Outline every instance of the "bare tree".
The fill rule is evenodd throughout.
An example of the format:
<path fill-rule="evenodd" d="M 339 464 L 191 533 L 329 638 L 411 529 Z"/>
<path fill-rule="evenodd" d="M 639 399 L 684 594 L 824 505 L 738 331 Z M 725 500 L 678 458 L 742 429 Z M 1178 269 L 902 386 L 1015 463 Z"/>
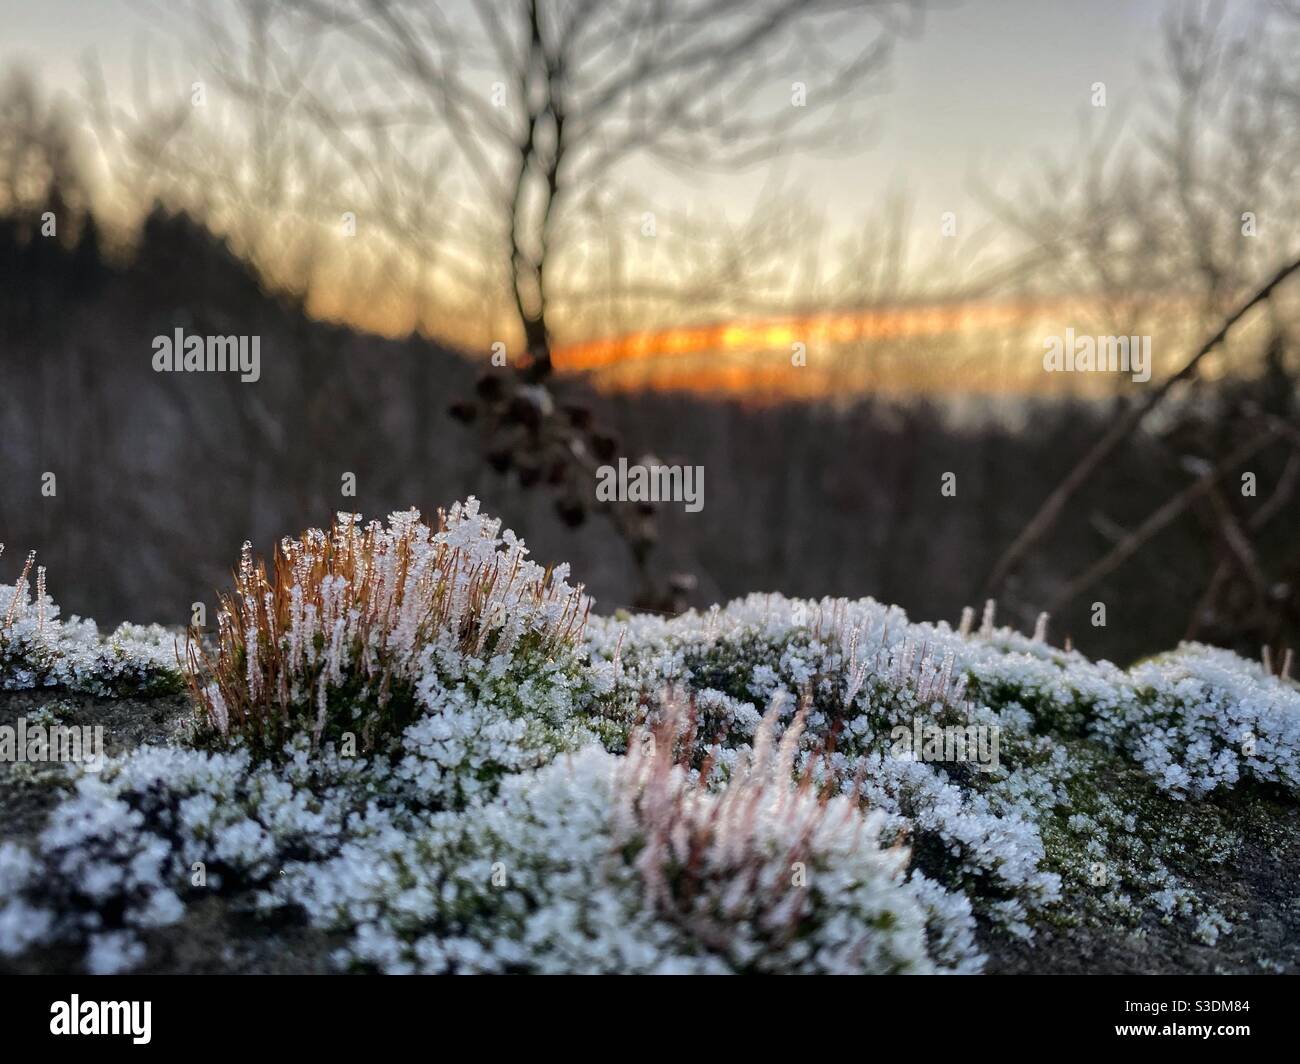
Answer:
<path fill-rule="evenodd" d="M 357 128 L 419 130 L 456 152 L 455 170 L 470 181 L 478 217 L 498 220 L 529 378 L 539 382 L 550 370 L 552 293 L 560 272 L 583 272 L 576 255 L 583 215 L 607 205 L 635 166 L 738 169 L 794 148 L 844 150 L 863 143 L 855 103 L 865 89 L 876 87 L 895 37 L 915 27 L 921 4 L 912 0 L 887 0 L 851 5 L 838 0 L 664 0 L 604 3 L 582 0 L 473 1 L 460 7 L 398 0 L 291 0 L 288 9 L 337 41 L 343 61 L 358 63 L 369 81 L 364 106 L 339 105 L 338 95 L 295 84 L 293 93 L 338 135 L 341 151 L 356 148 L 348 132 Z M 394 204 L 419 196 L 401 171 L 389 171 Z"/>
<path fill-rule="evenodd" d="M 84 176 L 84 163 L 74 135 L 74 125 L 65 107 L 43 98 L 37 84 L 27 72 L 20 68 L 10 71 L 0 82 L 0 214 L 16 217 L 36 214 L 50 208 L 52 195 L 74 212 L 85 210 L 88 198 Z"/>
<path fill-rule="evenodd" d="M 1232 23 L 1223 0 L 1200 0 L 1168 8 L 1147 127 L 1132 134 L 1113 121 L 1015 202 L 988 196 L 999 216 L 1023 236 L 1044 265 L 1038 281 L 1091 296 L 1108 325 L 1102 332 L 1137 333 L 1159 328 L 1176 341 L 1165 346 L 1185 359 L 1154 368 L 1163 376 L 1143 393 L 1124 396 L 1111 425 L 1046 498 L 997 561 L 984 587 L 987 593 L 1002 591 L 1045 541 L 1085 487 L 1131 437 L 1145 430 L 1173 449 L 1197 448 L 1173 459 L 1201 473 L 1098 561 L 1048 594 L 1053 608 L 1067 605 L 1131 557 L 1168 524 L 1203 503 L 1201 516 L 1220 556 L 1188 630 L 1195 634 L 1236 573 L 1259 601 L 1264 571 L 1293 565 L 1285 556 L 1261 557 L 1250 537 L 1269 523 L 1270 509 L 1238 514 L 1216 485 L 1216 478 L 1270 442 L 1297 443 L 1290 433 L 1274 432 L 1249 445 L 1261 415 L 1292 417 L 1296 400 L 1296 321 L 1286 286 L 1300 270 L 1300 230 L 1296 180 L 1300 154 L 1300 100 L 1292 61 L 1300 24 L 1294 5 L 1273 0 L 1254 6 L 1245 22 Z M 1214 433 L 1205 432 L 1190 394 L 1213 403 L 1223 414 Z M 1282 504 L 1292 491 L 1285 471 L 1275 497 Z M 1290 574 L 1279 572 L 1270 587 L 1289 587 Z M 1205 374 L 1216 358 L 1228 373 Z M 1164 424 L 1153 430 L 1155 409 L 1162 408 Z"/>
<path fill-rule="evenodd" d="M 865 145 L 868 131 L 860 113 L 863 97 L 879 89 L 895 41 L 919 29 L 926 0 L 613 0 L 469 0 L 461 4 L 376 0 L 234 0 L 232 5 L 197 2 L 186 10 L 221 89 L 252 111 L 253 160 L 285 165 L 272 147 L 288 139 L 314 163 L 299 186 L 318 196 L 321 177 L 346 170 L 335 196 L 364 196 L 366 223 L 381 226 L 422 263 L 437 263 L 448 283 L 483 292 L 501 284 L 516 321 L 513 372 L 489 374 L 473 403 L 459 403 L 456 412 L 481 424 L 490 461 L 499 469 L 515 467 L 523 484 L 553 484 L 561 517 L 576 524 L 590 505 L 592 473 L 619 445 L 581 410 L 566 409 L 549 395 L 555 318 L 577 319 L 601 287 L 650 303 L 701 296 L 717 299 L 769 285 L 773 256 L 754 249 L 789 245 L 777 211 L 717 244 L 691 269 L 688 225 L 679 270 L 657 271 L 652 284 L 622 268 L 626 249 L 659 209 L 645 192 L 648 171 L 677 175 L 749 168 L 792 150 L 844 153 Z M 631 552 L 643 582 L 642 604 L 667 607 L 674 598 L 648 565 L 655 536 L 652 511 L 604 507 Z M 234 184 L 264 205 L 284 186 L 235 176 Z M 606 237 L 604 261 L 591 253 L 593 233 Z M 316 144 L 303 143 L 303 129 L 316 131 Z"/>

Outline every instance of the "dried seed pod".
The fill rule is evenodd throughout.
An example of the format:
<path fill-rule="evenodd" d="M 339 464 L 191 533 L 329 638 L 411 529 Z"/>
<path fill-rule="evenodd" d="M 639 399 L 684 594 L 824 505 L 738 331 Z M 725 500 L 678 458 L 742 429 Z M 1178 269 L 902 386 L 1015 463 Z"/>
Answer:
<path fill-rule="evenodd" d="M 520 485 L 526 488 L 534 486 L 540 481 L 542 472 L 541 467 L 536 461 L 530 458 L 526 458 L 516 461 L 516 471 Z"/>
<path fill-rule="evenodd" d="M 593 453 L 601 462 L 607 462 L 613 459 L 618 452 L 618 442 L 615 436 L 602 432 L 596 432 L 591 435 L 591 444 Z"/>
<path fill-rule="evenodd" d="M 561 520 L 567 527 L 574 528 L 578 527 L 584 523 L 586 515 L 586 508 L 581 499 L 571 495 L 565 495 L 557 499 L 555 503 L 556 511 Z"/>
<path fill-rule="evenodd" d="M 571 426 L 580 431 L 586 431 L 592 426 L 592 416 L 590 410 L 583 406 L 575 404 L 568 404 L 563 408 Z"/>
<path fill-rule="evenodd" d="M 466 400 L 459 400 L 449 405 L 448 412 L 453 419 L 468 424 L 473 422 L 477 418 L 478 408 L 474 402 Z"/>
<path fill-rule="evenodd" d="M 508 420 L 522 425 L 535 432 L 541 425 L 541 410 L 523 394 L 516 394 L 509 402 L 507 412 Z"/>
<path fill-rule="evenodd" d="M 569 468 L 568 462 L 562 458 L 553 459 L 548 465 L 546 472 L 546 480 L 549 485 L 556 486 L 565 483 L 568 478 Z"/>
<path fill-rule="evenodd" d="M 505 393 L 505 385 L 499 374 L 490 371 L 480 374 L 476 381 L 475 388 L 478 395 L 488 401 L 495 401 L 501 399 Z"/>

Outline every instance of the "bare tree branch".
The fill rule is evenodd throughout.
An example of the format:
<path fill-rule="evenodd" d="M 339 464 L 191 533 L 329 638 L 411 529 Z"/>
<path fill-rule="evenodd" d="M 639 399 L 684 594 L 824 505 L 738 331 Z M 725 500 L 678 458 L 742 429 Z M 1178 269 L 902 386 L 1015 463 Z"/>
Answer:
<path fill-rule="evenodd" d="M 1207 339 L 1185 365 L 1148 394 L 1142 402 L 1134 404 L 1116 420 L 1110 429 L 1084 456 L 1050 495 L 999 559 L 986 582 L 986 592 L 994 595 L 1036 544 L 1051 531 L 1067 504 L 1103 463 L 1162 401 L 1175 385 L 1194 376 L 1201 361 L 1224 341 L 1231 330 L 1250 310 L 1269 299 L 1277 287 L 1300 269 L 1300 257 L 1283 266 L 1248 299 L 1226 318 L 1215 333 Z"/>
<path fill-rule="evenodd" d="M 1056 612 L 1119 567 L 1188 508 L 1192 503 L 1212 490 L 1219 479 L 1279 437 L 1278 427 L 1270 425 L 1267 429 L 1238 447 L 1195 482 L 1176 494 L 1154 512 L 1124 540 L 1102 558 L 1073 579 L 1053 597 L 1047 608 L 1048 612 Z"/>

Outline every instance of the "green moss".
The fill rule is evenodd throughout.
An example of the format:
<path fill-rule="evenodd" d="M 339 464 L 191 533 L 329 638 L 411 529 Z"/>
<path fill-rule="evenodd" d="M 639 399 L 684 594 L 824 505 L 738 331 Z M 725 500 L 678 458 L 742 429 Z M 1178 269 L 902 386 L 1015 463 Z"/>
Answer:
<path fill-rule="evenodd" d="M 1076 920 L 1107 926 L 1117 921 L 1132 928 L 1153 920 L 1190 919 L 1209 911 L 1193 886 L 1209 866 L 1231 863 L 1242 840 L 1237 817 L 1213 802 L 1183 802 L 1165 795 L 1139 770 L 1083 742 L 1068 743 L 1071 772 L 1063 784 L 1061 799 L 1039 823 L 1046 852 L 1045 867 L 1063 877 L 1063 909 Z M 1161 894 L 1169 904 L 1163 907 L 1155 900 Z"/>

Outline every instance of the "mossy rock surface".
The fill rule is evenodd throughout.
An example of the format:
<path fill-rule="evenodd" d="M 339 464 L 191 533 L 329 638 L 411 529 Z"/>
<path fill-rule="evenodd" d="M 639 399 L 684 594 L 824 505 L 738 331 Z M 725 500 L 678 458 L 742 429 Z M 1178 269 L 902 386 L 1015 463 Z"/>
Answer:
<path fill-rule="evenodd" d="M 986 973 L 1000 974 L 1209 974 L 1300 973 L 1300 811 L 1293 801 L 1260 788 L 1232 792 L 1196 803 L 1181 802 L 1156 792 L 1141 773 L 1117 760 L 1104 766 L 1093 782 L 1095 793 L 1128 802 L 1142 811 L 1134 841 L 1137 848 L 1159 847 L 1167 865 L 1203 904 L 1226 915 L 1233 927 L 1210 946 L 1189 935 L 1186 921 L 1165 922 L 1147 912 L 1131 922 L 1115 917 L 1094 896 L 1065 898 L 1051 919 L 1038 921 L 1034 941 L 1026 943 L 1000 934 L 982 934 L 981 941 L 989 956 Z M 1196 845 L 1199 837 L 1219 840 L 1214 847 Z M 1181 845 L 1181 852 L 1170 858 L 1170 850 Z"/>
<path fill-rule="evenodd" d="M 149 958 L 140 970 L 164 974 L 279 974 L 328 972 L 334 937 L 311 928 L 263 919 L 236 910 L 227 899 L 216 895 L 191 903 L 179 924 L 143 935 Z M 114 757 L 146 744 L 161 745 L 177 741 L 194 719 L 194 708 L 185 694 L 153 698 L 108 699 L 47 689 L 0 693 L 0 725 L 9 725 L 53 705 L 62 725 L 103 726 L 106 755 Z M 0 809 L 4 810 L 0 841 L 31 841 L 40 832 L 50 811 L 70 788 L 59 766 L 30 766 L 0 763 Z M 75 973 L 82 970 L 83 947 L 55 942 L 10 961 L 0 960 L 0 972 L 19 974 Z"/>
<path fill-rule="evenodd" d="M 1224 913 L 1234 926 L 1211 946 L 1193 939 L 1184 920 L 1165 923 L 1147 913 L 1132 923 L 1112 918 L 1092 897 L 1064 898 L 1050 919 L 1036 920 L 1034 939 L 1027 943 L 981 923 L 980 944 L 988 955 L 987 974 L 1216 973 L 1300 973 L 1300 812 L 1292 801 L 1255 787 L 1192 804 L 1155 793 L 1144 776 L 1117 758 L 1103 763 L 1091 784 L 1096 793 L 1143 810 L 1138 838 L 1144 846 L 1164 836 L 1210 834 L 1227 841 L 1212 853 L 1187 845 L 1172 868 L 1202 901 Z M 148 957 L 140 970 L 164 973 L 321 973 L 331 971 L 330 956 L 343 939 L 279 915 L 269 919 L 241 911 L 225 898 L 217 894 L 188 905 L 180 923 L 142 935 Z M 194 717 L 188 696 L 110 699 L 40 690 L 0 693 L 0 724 L 11 724 L 53 705 L 62 724 L 103 726 L 107 753 L 113 757 L 142 745 L 176 743 Z M 0 764 L 0 807 L 5 811 L 1 840 L 28 842 L 39 832 L 50 810 L 69 788 L 60 769 Z M 56 944 L 1 963 L 0 970 L 17 973 L 78 972 L 83 950 Z"/>

